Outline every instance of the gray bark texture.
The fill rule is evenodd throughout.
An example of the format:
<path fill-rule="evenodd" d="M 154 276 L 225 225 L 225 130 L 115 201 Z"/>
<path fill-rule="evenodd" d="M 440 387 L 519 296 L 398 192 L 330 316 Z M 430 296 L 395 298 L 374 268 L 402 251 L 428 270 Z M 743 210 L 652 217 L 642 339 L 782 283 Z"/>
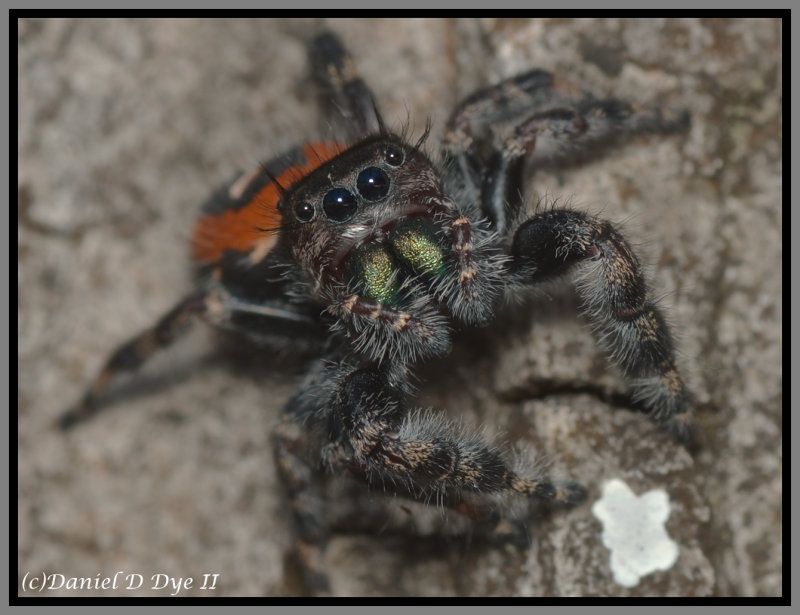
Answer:
<path fill-rule="evenodd" d="M 379 100 L 388 125 L 419 135 L 429 117 L 438 136 L 455 102 L 476 88 L 534 67 L 544 68 L 595 94 L 691 110 L 692 126 L 686 135 L 641 137 L 575 167 L 537 173 L 529 185 L 529 202 L 556 197 L 616 222 L 636 247 L 678 339 L 680 366 L 697 401 L 699 446 L 691 453 L 622 402 L 625 386 L 606 361 L 577 312 L 575 295 L 568 280 L 539 294 L 510 322 L 465 336 L 450 358 L 420 367 L 420 407 L 434 406 L 550 466 L 550 474 L 578 479 L 590 488 L 586 504 L 532 522 L 533 547 L 481 549 L 427 530 L 453 522 L 378 493 L 333 497 L 331 513 L 376 520 L 384 529 L 379 535 L 348 533 L 335 536 L 325 558 L 336 596 L 780 596 L 782 589 L 782 256 L 781 23 L 774 19 L 686 19 L 331 20 Z M 152 322 L 192 287 L 187 247 L 198 208 L 212 190 L 240 171 L 321 133 L 318 103 L 308 81 L 303 34 L 321 23 L 301 20 L 26 20 L 19 22 L 18 319 L 18 451 L 19 575 L 40 570 L 85 578 L 135 572 L 146 578 L 140 591 L 53 591 L 58 595 L 166 595 L 148 587 L 150 574 L 195 577 L 195 586 L 180 595 L 291 596 L 302 591 L 290 558 L 291 536 L 268 435 L 303 372 L 228 344 L 203 326 L 148 365 L 106 413 L 64 435 L 52 423 L 78 396 L 114 347 Z M 663 488 L 672 506 L 665 529 L 680 548 L 677 563 L 629 588 L 614 583 L 600 523 L 590 512 L 604 482 L 622 478 L 637 494 Z M 213 593 L 197 588 L 204 573 L 221 575 Z M 409 534 L 391 529 L 406 518 L 415 519 Z"/>

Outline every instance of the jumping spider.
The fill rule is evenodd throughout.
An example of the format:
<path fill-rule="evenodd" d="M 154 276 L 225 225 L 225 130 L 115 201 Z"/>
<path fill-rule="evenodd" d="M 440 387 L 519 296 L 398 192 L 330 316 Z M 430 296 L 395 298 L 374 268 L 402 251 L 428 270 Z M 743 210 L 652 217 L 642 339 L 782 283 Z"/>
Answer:
<path fill-rule="evenodd" d="M 366 483 L 424 501 L 432 499 L 477 520 L 499 519 L 497 502 L 518 496 L 552 504 L 572 505 L 583 501 L 587 491 L 579 483 L 520 473 L 499 451 L 476 436 L 467 436 L 433 414 L 408 409 L 411 370 L 423 360 L 449 354 L 453 325 L 483 325 L 493 318 L 504 299 L 580 267 L 582 274 L 577 289 L 592 328 L 639 402 L 680 441 L 687 439 L 693 419 L 688 394 L 677 371 L 669 331 L 648 292 L 641 265 L 625 239 L 609 222 L 569 208 L 543 208 L 524 221 L 523 177 L 526 165 L 572 160 L 632 134 L 678 132 L 688 128 L 688 115 L 575 92 L 546 71 L 534 70 L 473 93 L 458 105 L 448 120 L 437 162 L 421 150 L 426 135 L 414 144 L 386 129 L 372 96 L 337 37 L 326 31 L 309 40 L 311 70 L 338 114 L 350 123 L 345 143 L 311 143 L 242 176 L 209 199 L 195 228 L 192 246 L 198 277 L 196 287 L 155 325 L 117 349 L 80 402 L 60 419 L 64 429 L 94 414 L 104 393 L 120 374 L 137 369 L 158 350 L 172 344 L 193 321 L 202 320 L 267 345 L 315 345 L 322 350 L 297 393 L 285 406 L 274 440 L 277 465 L 294 517 L 298 556 L 309 591 L 322 595 L 330 590 L 320 561 L 328 536 L 317 490 L 317 470 L 347 471 Z M 501 138 L 500 125 L 512 126 Z"/>

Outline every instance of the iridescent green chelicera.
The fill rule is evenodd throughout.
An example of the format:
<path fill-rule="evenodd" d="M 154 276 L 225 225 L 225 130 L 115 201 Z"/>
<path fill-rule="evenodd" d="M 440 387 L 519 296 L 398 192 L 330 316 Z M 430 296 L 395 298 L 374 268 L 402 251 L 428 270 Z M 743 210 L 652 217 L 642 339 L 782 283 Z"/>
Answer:
<path fill-rule="evenodd" d="M 362 282 L 364 296 L 385 304 L 391 305 L 397 300 L 400 284 L 396 275 L 392 275 L 396 268 L 394 258 L 384 245 L 379 243 L 371 243 L 363 246 L 353 254 L 349 266 L 349 272 L 351 277 Z"/>
<path fill-rule="evenodd" d="M 363 296 L 388 305 L 394 305 L 399 299 L 400 282 L 398 275 L 391 275 L 398 270 L 410 270 L 419 275 L 439 276 L 445 274 L 445 258 L 436 236 L 436 228 L 431 221 L 419 218 L 412 218 L 399 221 L 389 234 L 386 243 L 375 242 L 363 245 L 352 255 L 348 267 L 348 273 L 351 279 L 362 282 Z"/>
<path fill-rule="evenodd" d="M 445 270 L 445 262 L 443 253 L 436 237 L 436 228 L 430 220 L 419 218 L 410 218 L 399 222 L 390 234 L 389 239 L 394 253 L 401 262 L 418 274 L 442 275 Z"/>

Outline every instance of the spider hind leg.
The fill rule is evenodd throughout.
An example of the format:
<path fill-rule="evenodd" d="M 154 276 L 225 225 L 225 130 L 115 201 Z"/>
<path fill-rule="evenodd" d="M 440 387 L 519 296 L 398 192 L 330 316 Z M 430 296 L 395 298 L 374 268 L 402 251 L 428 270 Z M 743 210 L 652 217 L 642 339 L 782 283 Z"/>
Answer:
<path fill-rule="evenodd" d="M 120 376 L 137 370 L 158 351 L 167 347 L 187 332 L 191 323 L 206 313 L 206 295 L 201 293 L 190 295 L 179 302 L 154 325 L 120 346 L 109 358 L 79 402 L 62 414 L 58 420 L 58 426 L 63 430 L 69 429 L 78 423 L 90 419 L 102 408 L 102 399 L 109 389 Z"/>

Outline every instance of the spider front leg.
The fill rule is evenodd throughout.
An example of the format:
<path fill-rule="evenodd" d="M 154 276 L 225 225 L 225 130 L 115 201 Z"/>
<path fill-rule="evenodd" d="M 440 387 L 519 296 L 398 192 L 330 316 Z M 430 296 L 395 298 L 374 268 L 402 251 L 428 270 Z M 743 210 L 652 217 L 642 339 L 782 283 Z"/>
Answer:
<path fill-rule="evenodd" d="M 487 207 L 488 203 L 482 202 L 481 193 L 483 189 L 486 149 L 493 149 L 491 126 L 510 120 L 525 112 L 530 113 L 564 99 L 569 93 L 562 90 L 563 84 L 556 84 L 553 75 L 543 70 L 533 70 L 475 92 L 460 103 L 450 116 L 443 139 L 443 157 L 451 171 L 447 188 L 450 193 L 457 191 L 466 192 L 466 201 L 481 203 L 484 213 L 500 231 L 506 228 L 505 207 Z"/>
<path fill-rule="evenodd" d="M 332 104 L 348 123 L 347 129 L 351 137 L 359 138 L 367 134 L 377 132 L 381 127 L 381 121 L 372 93 L 358 73 L 354 62 L 336 35 L 328 30 L 313 37 L 308 44 L 309 59 L 313 77 L 322 88 L 321 97 L 326 106 Z"/>
<path fill-rule="evenodd" d="M 359 367 L 359 362 L 343 361 L 336 364 L 321 361 L 301 385 L 300 391 L 286 407 L 274 437 L 276 461 L 294 523 L 296 556 L 305 582 L 310 592 L 316 595 L 328 595 L 330 588 L 322 563 L 331 530 L 322 499 L 320 470 L 345 470 L 374 488 L 386 490 L 424 502 L 433 500 L 470 518 L 477 532 L 494 542 L 524 544 L 527 538 L 523 523 L 501 518 L 497 508 L 497 497 L 525 497 L 550 506 L 570 506 L 585 500 L 586 488 L 572 481 L 554 481 L 544 476 L 528 475 L 516 470 L 496 449 L 476 435 L 461 433 L 434 411 L 407 411 L 403 401 L 410 391 L 407 367 L 390 361 L 377 366 Z M 355 530 L 364 531 L 370 528 L 358 526 Z"/>
<path fill-rule="evenodd" d="M 643 404 L 654 420 L 664 423 L 678 441 L 687 441 L 690 437 L 693 415 L 688 392 L 677 370 L 671 336 L 665 320 L 649 293 L 640 263 L 627 242 L 609 222 L 578 211 L 563 209 L 539 213 L 521 225 L 515 233 L 511 250 L 513 276 L 520 283 L 531 285 L 560 276 L 579 263 L 585 263 L 577 286 L 586 314 L 599 341 L 609 353 L 611 359 L 623 374 L 632 390 L 634 400 Z"/>
<path fill-rule="evenodd" d="M 367 368 L 353 371 L 342 379 L 333 401 L 333 415 L 347 440 L 348 447 L 352 452 L 349 462 L 350 470 L 365 477 L 369 484 L 382 487 L 398 485 L 412 496 L 425 501 L 433 497 L 446 504 L 448 496 L 467 492 L 484 495 L 515 495 L 533 498 L 551 504 L 577 504 L 587 495 L 584 487 L 572 481 L 555 482 L 543 476 L 524 476 L 515 471 L 499 452 L 477 436 L 460 433 L 436 414 L 416 411 L 409 413 L 403 404 L 402 394 L 381 369 Z"/>

